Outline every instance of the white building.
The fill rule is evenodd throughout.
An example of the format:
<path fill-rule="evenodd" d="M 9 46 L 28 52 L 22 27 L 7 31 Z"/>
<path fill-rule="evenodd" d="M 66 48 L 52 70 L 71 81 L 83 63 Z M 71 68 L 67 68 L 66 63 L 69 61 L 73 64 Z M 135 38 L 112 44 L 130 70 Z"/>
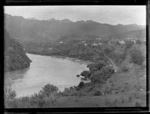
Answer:
<path fill-rule="evenodd" d="M 125 44 L 125 41 L 122 40 L 118 42 L 121 44 Z"/>
<path fill-rule="evenodd" d="M 96 38 L 97 40 L 101 40 L 101 38 Z"/>
<path fill-rule="evenodd" d="M 91 45 L 96 46 L 99 44 L 94 43 Z"/>
<path fill-rule="evenodd" d="M 88 46 L 86 45 L 88 44 L 84 43 L 85 46 Z"/>

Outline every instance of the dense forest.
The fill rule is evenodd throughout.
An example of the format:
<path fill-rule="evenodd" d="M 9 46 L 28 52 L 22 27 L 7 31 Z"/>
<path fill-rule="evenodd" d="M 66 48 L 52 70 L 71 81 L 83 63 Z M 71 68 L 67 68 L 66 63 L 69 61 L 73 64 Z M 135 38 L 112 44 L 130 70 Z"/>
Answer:
<path fill-rule="evenodd" d="M 5 71 L 12 71 L 26 68 L 30 66 L 30 63 L 31 61 L 27 56 L 24 49 L 21 45 L 20 43 L 19 43 L 14 39 L 10 37 L 8 32 L 7 31 L 6 29 L 4 32 L 4 37 L 5 41 L 4 39 L 5 46 L 4 44 L 5 48 L 4 48 L 5 68 L 4 66 Z"/>

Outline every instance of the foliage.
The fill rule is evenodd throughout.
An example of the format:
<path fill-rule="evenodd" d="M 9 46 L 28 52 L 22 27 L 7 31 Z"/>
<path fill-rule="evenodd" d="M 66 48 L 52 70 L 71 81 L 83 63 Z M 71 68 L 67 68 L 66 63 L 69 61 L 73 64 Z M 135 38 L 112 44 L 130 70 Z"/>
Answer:
<path fill-rule="evenodd" d="M 90 78 L 93 83 L 103 83 L 108 79 L 111 77 L 114 72 L 114 69 L 110 66 L 106 66 L 104 67 L 100 70 L 93 73 L 91 77 L 92 78 Z"/>
<path fill-rule="evenodd" d="M 112 66 L 107 65 L 107 63 L 103 61 L 98 61 L 97 63 L 93 63 L 86 66 L 89 68 L 89 71 L 84 71 L 80 74 L 81 76 L 81 80 L 87 80 L 91 81 L 92 84 L 101 83 L 101 84 L 106 82 L 107 79 L 111 77 L 114 72 L 114 70 Z"/>
<path fill-rule="evenodd" d="M 19 42 L 18 42 L 14 39 L 10 37 L 8 32 L 5 29 L 5 36 L 4 34 L 5 40 L 5 71 L 10 71 L 17 70 L 29 67 L 31 61 L 27 56 L 25 53 L 24 49 L 23 48 L 20 44 Z"/>
<path fill-rule="evenodd" d="M 107 63 L 103 61 L 97 61 L 97 62 L 87 65 L 87 66 L 89 69 L 91 73 L 95 71 L 99 70 L 103 67 L 106 66 Z"/>
<path fill-rule="evenodd" d="M 15 94 L 16 96 L 15 92 L 10 89 L 7 90 L 6 88 L 5 101 L 5 106 L 8 108 L 47 108 L 52 106 L 50 105 L 54 105 L 58 96 L 58 88 L 55 86 L 48 84 L 44 86 L 40 92 L 31 96 L 27 97 L 15 98 Z"/>
<path fill-rule="evenodd" d="M 60 92 L 61 96 L 77 96 L 78 93 L 77 88 L 72 88 L 74 87 L 70 88 L 72 87 L 68 88 L 64 88 L 66 89 L 62 92 Z"/>
<path fill-rule="evenodd" d="M 78 86 L 78 88 L 83 88 L 85 84 L 83 83 L 85 82 L 80 82 Z"/>
<path fill-rule="evenodd" d="M 83 73 L 82 71 L 80 75 L 83 77 L 80 79 L 85 80 L 89 80 L 90 74 L 90 72 L 88 71 L 83 71 Z"/>
<path fill-rule="evenodd" d="M 135 47 L 133 47 L 133 48 L 129 50 L 129 54 L 131 58 L 130 57 L 130 61 L 134 63 L 134 64 L 141 65 L 143 64 L 144 60 L 144 58 L 141 51 L 137 48 Z"/>
<path fill-rule="evenodd" d="M 40 92 L 40 94 L 44 95 L 49 96 L 53 93 L 58 91 L 58 88 L 57 87 L 53 85 L 48 84 L 44 86 Z"/>
<path fill-rule="evenodd" d="M 123 61 L 120 67 L 121 71 L 125 73 L 125 72 L 129 72 L 132 68 L 132 63 L 128 63 L 130 62 L 128 60 L 124 60 L 124 63 Z"/>
<path fill-rule="evenodd" d="M 126 50 L 127 50 L 131 48 L 134 44 L 135 43 L 129 40 L 128 39 L 125 43 L 127 44 L 125 45 L 126 47 L 125 46 Z"/>

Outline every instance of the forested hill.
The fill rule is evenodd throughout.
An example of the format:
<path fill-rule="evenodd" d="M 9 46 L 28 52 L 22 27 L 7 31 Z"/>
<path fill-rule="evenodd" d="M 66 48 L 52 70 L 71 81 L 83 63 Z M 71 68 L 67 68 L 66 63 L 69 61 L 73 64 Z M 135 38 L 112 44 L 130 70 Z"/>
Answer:
<path fill-rule="evenodd" d="M 31 60 L 28 58 L 25 52 L 25 51 L 21 45 L 14 39 L 10 37 L 8 32 L 5 29 L 4 34 L 4 40 L 5 46 L 4 44 L 5 48 L 4 50 L 5 62 L 5 68 L 4 66 L 5 71 L 12 71 L 21 69 L 29 67 L 30 65 Z"/>
<path fill-rule="evenodd" d="M 38 43 L 49 42 L 53 42 L 73 40 L 93 40 L 97 38 L 105 38 L 124 39 L 128 37 L 133 37 L 137 39 L 144 38 L 145 36 L 145 28 L 144 26 L 134 24 L 126 25 L 120 25 L 122 24 L 115 25 L 105 24 L 89 20 L 87 21 L 82 21 L 72 22 L 72 21 L 68 19 L 60 20 L 53 19 L 45 20 L 27 19 L 20 16 L 13 16 L 6 14 L 5 15 L 5 26 L 8 31 L 11 35 L 13 37 L 19 41 L 23 43 L 24 42 L 33 42 Z M 138 31 L 140 30 L 144 34 L 140 34 Z"/>

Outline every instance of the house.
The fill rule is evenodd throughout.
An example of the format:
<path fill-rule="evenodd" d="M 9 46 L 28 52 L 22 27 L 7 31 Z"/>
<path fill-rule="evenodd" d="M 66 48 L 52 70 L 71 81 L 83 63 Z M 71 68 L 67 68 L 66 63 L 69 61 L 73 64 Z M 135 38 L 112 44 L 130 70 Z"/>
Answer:
<path fill-rule="evenodd" d="M 94 43 L 91 45 L 96 46 L 99 44 Z"/>
<path fill-rule="evenodd" d="M 125 42 L 126 41 L 122 40 L 118 42 L 121 44 L 125 44 Z"/>

